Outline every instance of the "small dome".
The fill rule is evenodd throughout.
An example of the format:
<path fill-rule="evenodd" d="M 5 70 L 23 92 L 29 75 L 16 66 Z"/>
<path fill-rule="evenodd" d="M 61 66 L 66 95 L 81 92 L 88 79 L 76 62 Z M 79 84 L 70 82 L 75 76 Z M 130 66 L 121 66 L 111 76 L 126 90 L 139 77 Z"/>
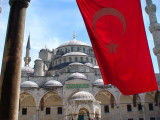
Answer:
<path fill-rule="evenodd" d="M 75 62 L 68 65 L 73 66 L 75 65 L 80 66 L 84 65 L 84 64 L 77 62 Z"/>
<path fill-rule="evenodd" d="M 51 52 L 51 50 L 46 47 L 42 49 L 41 48 L 40 53 L 42 51 L 46 51 Z"/>
<path fill-rule="evenodd" d="M 40 86 L 36 85 L 38 84 L 32 81 L 26 81 L 21 84 L 21 88 L 38 88 Z"/>
<path fill-rule="evenodd" d="M 84 74 L 78 73 L 74 73 L 70 75 L 67 80 L 78 79 L 82 79 L 87 80 L 87 78 Z"/>
<path fill-rule="evenodd" d="M 92 68 L 99 69 L 99 66 L 95 66 Z"/>
<path fill-rule="evenodd" d="M 64 56 L 86 56 L 87 54 L 80 52 L 70 52 L 63 55 Z"/>
<path fill-rule="evenodd" d="M 42 61 L 42 59 L 40 58 L 38 58 L 34 61 Z"/>
<path fill-rule="evenodd" d="M 21 70 L 22 73 L 33 73 L 34 71 L 35 70 L 29 67 L 22 67 Z"/>
<path fill-rule="evenodd" d="M 44 86 L 49 88 L 52 87 L 59 87 L 63 86 L 62 83 L 56 80 L 49 80 L 51 81 L 47 81 L 44 85 Z"/>
<path fill-rule="evenodd" d="M 74 39 L 70 41 L 68 41 L 60 45 L 59 47 L 70 46 L 78 45 L 89 46 L 89 45 L 81 41 L 79 41 L 75 39 Z"/>
<path fill-rule="evenodd" d="M 92 85 L 99 86 L 104 86 L 104 84 L 103 79 L 98 79 L 92 83 L 94 84 Z"/>
<path fill-rule="evenodd" d="M 90 67 L 94 67 L 95 66 L 91 63 L 85 63 L 85 65 Z"/>
<path fill-rule="evenodd" d="M 70 101 L 71 100 L 93 100 L 91 101 L 95 100 L 94 96 L 90 93 L 89 92 L 81 91 L 76 93 L 71 97 Z"/>

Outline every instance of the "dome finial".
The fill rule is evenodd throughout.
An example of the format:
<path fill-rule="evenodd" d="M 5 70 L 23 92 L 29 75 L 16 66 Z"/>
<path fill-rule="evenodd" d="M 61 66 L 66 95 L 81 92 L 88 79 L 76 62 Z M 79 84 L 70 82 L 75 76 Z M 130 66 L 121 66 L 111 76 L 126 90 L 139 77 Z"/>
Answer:
<path fill-rule="evenodd" d="M 73 38 L 74 40 L 75 38 L 75 33 L 74 31 Z"/>

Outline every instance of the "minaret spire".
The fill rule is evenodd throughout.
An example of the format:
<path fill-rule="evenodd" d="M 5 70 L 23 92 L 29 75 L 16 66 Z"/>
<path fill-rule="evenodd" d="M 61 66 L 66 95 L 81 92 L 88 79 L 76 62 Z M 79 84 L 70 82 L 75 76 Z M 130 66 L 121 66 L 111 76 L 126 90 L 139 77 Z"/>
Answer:
<path fill-rule="evenodd" d="M 25 67 L 29 67 L 29 62 L 31 61 L 30 52 L 30 47 L 31 49 L 30 42 L 30 34 L 29 32 L 28 40 L 26 48 L 26 56 L 24 57 Z"/>
<path fill-rule="evenodd" d="M 27 50 L 27 48 L 30 49 L 30 34 L 29 32 L 28 40 L 26 48 Z"/>
<path fill-rule="evenodd" d="M 159 69 L 160 72 L 160 25 L 157 21 L 156 12 L 156 7 L 152 2 L 152 0 L 146 0 L 146 3 L 147 5 L 145 9 L 149 17 L 150 23 L 149 29 L 152 34 L 154 42 L 155 47 L 154 47 L 153 51 L 154 53 L 157 57 Z"/>
<path fill-rule="evenodd" d="M 76 38 L 75 33 L 74 31 L 73 38 L 74 40 Z"/>

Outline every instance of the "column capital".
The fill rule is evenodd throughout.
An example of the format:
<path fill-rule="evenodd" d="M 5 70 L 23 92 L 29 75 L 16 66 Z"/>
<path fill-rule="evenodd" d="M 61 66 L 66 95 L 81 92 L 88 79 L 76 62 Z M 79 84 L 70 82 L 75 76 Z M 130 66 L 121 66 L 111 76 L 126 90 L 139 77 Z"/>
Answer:
<path fill-rule="evenodd" d="M 14 2 L 19 2 L 24 3 L 25 7 L 27 8 L 29 5 L 30 0 L 9 0 L 10 7 L 11 6 L 12 6 Z"/>

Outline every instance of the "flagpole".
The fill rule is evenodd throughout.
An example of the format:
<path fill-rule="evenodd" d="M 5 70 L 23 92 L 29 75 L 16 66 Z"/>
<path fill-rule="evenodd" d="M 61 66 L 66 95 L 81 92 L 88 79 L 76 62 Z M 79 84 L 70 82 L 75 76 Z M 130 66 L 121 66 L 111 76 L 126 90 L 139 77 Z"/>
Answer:
<path fill-rule="evenodd" d="M 153 51 L 154 53 L 157 57 L 158 64 L 159 70 L 160 72 L 160 25 L 157 21 L 156 10 L 156 4 L 155 6 L 152 2 L 152 0 L 146 0 L 146 5 L 145 9 L 147 14 L 148 14 L 150 22 L 150 24 L 149 29 L 152 34 L 154 42 L 155 47 L 154 47 Z"/>

